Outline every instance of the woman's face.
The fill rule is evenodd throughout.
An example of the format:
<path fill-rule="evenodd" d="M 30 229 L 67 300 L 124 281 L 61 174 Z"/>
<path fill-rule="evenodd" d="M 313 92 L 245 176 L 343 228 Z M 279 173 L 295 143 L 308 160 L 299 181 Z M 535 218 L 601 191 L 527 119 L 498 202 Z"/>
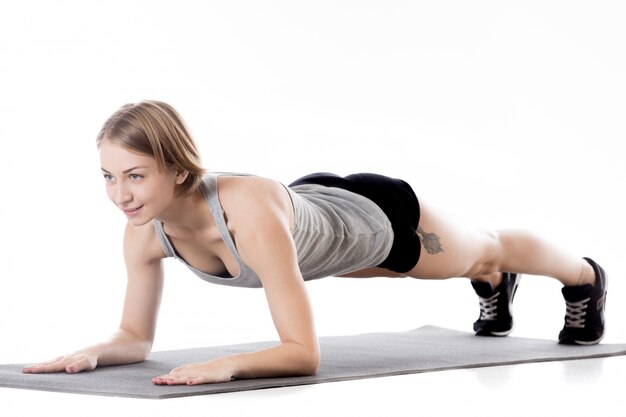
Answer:
<path fill-rule="evenodd" d="M 168 206 L 174 197 L 177 178 L 176 171 L 159 172 L 157 162 L 153 157 L 132 151 L 105 138 L 101 143 L 99 147 L 102 173 L 105 179 L 107 194 L 109 198 L 127 217 L 129 223 L 135 226 L 139 226 L 147 223 L 158 217 Z"/>

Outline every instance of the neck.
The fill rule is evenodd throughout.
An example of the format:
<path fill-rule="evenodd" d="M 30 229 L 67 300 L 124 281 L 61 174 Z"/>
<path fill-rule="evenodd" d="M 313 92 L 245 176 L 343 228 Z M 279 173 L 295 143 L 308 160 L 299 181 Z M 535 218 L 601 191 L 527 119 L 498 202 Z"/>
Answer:
<path fill-rule="evenodd" d="M 182 232 L 200 231 L 214 223 L 212 216 L 207 216 L 208 206 L 201 191 L 199 189 L 190 194 L 175 197 L 167 208 L 159 215 L 157 219 L 168 226 L 170 230 L 178 230 Z"/>

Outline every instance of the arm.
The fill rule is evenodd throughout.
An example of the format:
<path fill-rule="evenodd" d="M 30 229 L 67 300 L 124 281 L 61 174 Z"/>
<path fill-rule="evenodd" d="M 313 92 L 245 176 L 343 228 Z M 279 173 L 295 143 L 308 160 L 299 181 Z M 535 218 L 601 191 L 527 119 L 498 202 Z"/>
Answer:
<path fill-rule="evenodd" d="M 257 178 L 238 184 L 236 191 L 220 189 L 220 199 L 228 216 L 229 228 L 233 233 L 240 256 L 259 276 L 263 284 L 271 315 L 281 342 L 276 346 L 255 352 L 226 356 L 205 363 L 193 364 L 174 369 L 171 373 L 152 380 L 158 384 L 194 384 L 220 382 L 236 379 L 288 376 L 301 376 L 315 374 L 319 365 L 320 355 L 319 346 L 315 331 L 312 310 L 303 279 L 298 266 L 296 250 L 289 228 L 289 220 L 292 209 L 290 199 L 280 184 L 263 179 Z"/>
<path fill-rule="evenodd" d="M 133 363 L 143 361 L 150 352 L 155 332 L 156 322 L 162 291 L 163 277 L 160 248 L 151 223 L 140 227 L 127 225 L 124 238 L 124 254 L 128 275 L 126 294 L 122 318 L 119 329 L 107 341 L 93 345 L 45 363 L 28 366 L 22 370 L 26 373 L 59 372 L 71 373 L 92 370 L 99 366 Z"/>
<path fill-rule="evenodd" d="M 286 211 L 275 200 L 269 207 L 260 200 L 254 205 L 264 207 L 253 216 L 248 215 L 241 220 L 240 229 L 236 236 L 241 257 L 259 276 L 263 284 L 271 315 L 280 339 L 278 346 L 252 353 L 237 355 L 226 358 L 232 368 L 233 377 L 238 379 L 298 375 L 310 375 L 315 374 L 319 365 L 320 351 L 315 331 L 312 309 L 301 273 L 298 266 L 296 250 L 285 215 L 280 215 Z"/>

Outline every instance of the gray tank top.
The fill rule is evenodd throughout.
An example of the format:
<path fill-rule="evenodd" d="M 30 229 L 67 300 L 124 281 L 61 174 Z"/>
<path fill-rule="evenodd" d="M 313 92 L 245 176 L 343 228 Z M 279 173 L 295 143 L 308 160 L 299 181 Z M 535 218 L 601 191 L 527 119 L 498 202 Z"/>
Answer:
<path fill-rule="evenodd" d="M 377 205 L 367 198 L 343 189 L 313 184 L 303 184 L 291 188 L 285 187 L 289 193 L 294 207 L 294 225 L 291 232 L 296 247 L 299 266 L 304 279 L 309 280 L 346 273 L 378 265 L 387 258 L 393 242 L 393 231 L 386 215 Z M 238 263 L 239 273 L 236 277 L 226 277 L 211 275 L 195 268 L 179 256 L 165 232 L 162 223 L 156 220 L 154 222 L 159 240 L 166 256 L 179 259 L 197 275 L 204 280 L 212 283 L 231 286 L 255 288 L 263 287 L 256 273 L 241 260 L 225 221 L 224 212 L 217 195 L 217 173 L 211 173 L 204 176 L 200 188 L 215 220 L 216 225 L 224 242 Z M 247 175 L 227 173 L 228 176 Z"/>

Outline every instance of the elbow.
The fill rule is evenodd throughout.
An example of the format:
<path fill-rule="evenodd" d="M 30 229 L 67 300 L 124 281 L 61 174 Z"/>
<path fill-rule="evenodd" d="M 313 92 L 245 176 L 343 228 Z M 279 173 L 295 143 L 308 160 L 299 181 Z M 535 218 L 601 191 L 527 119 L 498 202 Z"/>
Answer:
<path fill-rule="evenodd" d="M 314 376 L 318 373 L 320 364 L 320 363 L 319 359 L 317 361 L 309 363 L 306 368 L 304 374 L 304 376 Z"/>
<path fill-rule="evenodd" d="M 132 345 L 127 346 L 123 347 L 124 351 L 125 352 L 121 354 L 124 358 L 123 363 L 139 363 L 145 361 L 148 357 L 151 352 L 152 343 L 144 341 L 142 342 L 138 342 Z"/>
<path fill-rule="evenodd" d="M 138 362 L 142 362 L 147 359 L 151 352 L 152 348 L 152 342 L 150 341 L 145 341 L 140 344 L 138 355 Z"/>
<path fill-rule="evenodd" d="M 308 346 L 298 343 L 289 344 L 291 351 L 288 357 L 289 358 L 286 362 L 287 357 L 283 357 L 282 361 L 284 365 L 289 366 L 284 368 L 285 372 L 282 376 L 313 376 L 317 374 L 320 366 L 320 353 L 319 346 Z"/>
<path fill-rule="evenodd" d="M 147 359 L 151 352 L 153 344 L 153 338 L 141 337 L 136 333 L 121 327 L 117 337 L 123 346 L 124 354 L 128 359 L 128 361 L 137 362 L 141 362 Z"/>
<path fill-rule="evenodd" d="M 317 374 L 319 370 L 321 360 L 320 353 L 318 349 L 308 352 L 307 353 L 302 360 L 301 367 L 301 376 L 313 376 Z"/>
<path fill-rule="evenodd" d="M 136 342 L 136 353 L 138 357 L 138 362 L 142 362 L 148 358 L 152 351 L 153 343 L 153 339 L 141 339 Z"/>

